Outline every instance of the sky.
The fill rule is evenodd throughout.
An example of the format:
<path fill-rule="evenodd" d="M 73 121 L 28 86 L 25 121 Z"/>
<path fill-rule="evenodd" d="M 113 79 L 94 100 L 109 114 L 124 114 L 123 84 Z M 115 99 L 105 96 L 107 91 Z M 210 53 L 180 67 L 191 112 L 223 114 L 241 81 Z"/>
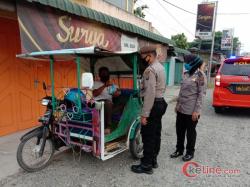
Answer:
<path fill-rule="evenodd" d="M 149 8 L 144 11 L 145 15 L 146 15 L 145 20 L 151 22 L 153 27 L 154 27 L 163 35 L 168 38 L 171 38 L 171 36 L 176 34 L 183 33 L 187 36 L 189 43 L 195 39 L 196 15 L 193 15 L 178 9 L 170 5 L 162 0 L 138 0 L 136 6 L 144 4 L 147 4 Z M 223 29 L 234 28 L 234 37 L 239 37 L 239 39 L 242 44 L 241 48 L 241 52 L 250 52 L 250 24 L 249 26 L 250 18 L 250 0 L 218 0 L 218 6 L 216 24 L 215 31 L 222 31 Z M 196 14 L 197 12 L 197 4 L 205 2 L 201 0 L 165 0 L 188 11 L 192 12 Z M 233 15 L 225 15 L 225 13 L 247 13 L 249 14 Z"/>

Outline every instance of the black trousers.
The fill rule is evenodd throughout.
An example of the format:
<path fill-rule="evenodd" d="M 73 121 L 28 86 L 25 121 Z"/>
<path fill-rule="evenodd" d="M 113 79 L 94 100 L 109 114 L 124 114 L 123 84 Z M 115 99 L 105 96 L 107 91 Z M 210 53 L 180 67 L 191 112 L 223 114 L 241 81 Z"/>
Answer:
<path fill-rule="evenodd" d="M 195 149 L 196 137 L 197 135 L 196 130 L 196 126 L 198 122 L 199 121 L 193 121 L 192 119 L 192 115 L 188 115 L 178 112 L 177 111 L 176 128 L 177 139 L 177 143 L 176 147 L 177 151 L 182 152 L 184 151 L 184 148 L 185 134 L 187 138 L 186 150 L 187 154 L 194 154 Z"/>
<path fill-rule="evenodd" d="M 157 159 L 158 153 L 159 155 L 161 141 L 161 137 L 162 121 L 161 123 L 162 117 L 166 111 L 167 107 L 167 104 L 164 99 L 160 100 L 156 100 L 151 110 L 150 116 L 147 119 L 148 123 L 146 125 L 142 125 L 141 128 L 141 132 L 143 144 L 143 150 L 144 148 L 143 155 L 144 155 L 142 159 L 141 160 L 141 164 L 151 167 L 152 165 L 153 159 Z"/>

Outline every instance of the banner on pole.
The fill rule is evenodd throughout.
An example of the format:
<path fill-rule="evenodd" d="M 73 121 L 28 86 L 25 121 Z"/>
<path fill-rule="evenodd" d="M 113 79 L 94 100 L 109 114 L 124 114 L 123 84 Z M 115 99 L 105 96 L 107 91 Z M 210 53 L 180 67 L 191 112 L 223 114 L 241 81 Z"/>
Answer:
<path fill-rule="evenodd" d="M 195 36 L 203 40 L 212 40 L 213 22 L 215 18 L 214 19 L 215 8 L 216 4 L 213 2 L 209 3 L 203 3 L 198 5 L 197 18 L 196 29 Z"/>
<path fill-rule="evenodd" d="M 233 29 L 226 29 L 222 31 L 221 47 L 221 50 L 230 50 L 232 49 L 233 41 Z"/>

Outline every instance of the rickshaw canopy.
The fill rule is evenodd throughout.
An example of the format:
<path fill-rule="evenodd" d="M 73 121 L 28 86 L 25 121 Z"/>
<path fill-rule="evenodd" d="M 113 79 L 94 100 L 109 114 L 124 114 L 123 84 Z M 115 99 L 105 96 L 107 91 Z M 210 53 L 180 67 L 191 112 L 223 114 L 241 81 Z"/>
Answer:
<path fill-rule="evenodd" d="M 52 105 L 53 111 L 55 111 L 56 103 L 55 93 L 54 86 L 55 83 L 54 78 L 54 62 L 59 61 L 75 61 L 77 66 L 77 82 L 78 94 L 80 97 L 81 79 L 81 71 L 80 69 L 81 57 L 98 58 L 117 56 L 131 56 L 131 66 L 133 71 L 131 72 L 133 75 L 133 84 L 134 90 L 137 90 L 137 64 L 136 55 L 137 51 L 120 51 L 114 52 L 97 47 L 93 46 L 89 47 L 82 48 L 68 49 L 63 49 L 59 50 L 43 51 L 33 52 L 29 53 L 16 55 L 16 57 L 21 58 L 35 60 L 41 60 L 50 61 L 50 71 L 52 99 Z M 81 109 L 81 103 L 80 98 L 79 96 L 78 103 Z"/>
<path fill-rule="evenodd" d="M 78 57 L 84 56 L 85 57 L 89 57 L 93 56 L 98 57 L 103 57 L 127 55 L 137 53 L 137 51 L 111 51 L 100 48 L 98 47 L 93 46 L 89 47 L 79 48 L 69 49 L 65 49 L 46 51 L 41 51 L 28 53 L 15 55 L 17 56 L 15 57 L 22 58 L 36 60 L 48 60 L 52 58 L 56 61 L 65 61 L 74 60 Z"/>

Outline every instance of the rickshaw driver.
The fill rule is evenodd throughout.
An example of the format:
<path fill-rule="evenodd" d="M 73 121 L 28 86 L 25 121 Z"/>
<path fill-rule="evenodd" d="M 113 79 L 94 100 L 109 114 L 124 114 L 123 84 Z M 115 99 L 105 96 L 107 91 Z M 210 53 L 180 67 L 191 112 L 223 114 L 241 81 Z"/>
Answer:
<path fill-rule="evenodd" d="M 113 97 L 117 97 L 122 93 L 118 90 L 118 86 L 110 82 L 110 73 L 108 68 L 106 67 L 101 67 L 99 70 L 99 75 L 100 81 L 96 81 L 94 82 L 94 86 L 93 95 L 96 101 L 103 101 L 105 102 L 104 106 L 105 118 L 105 134 L 109 134 L 111 131 L 110 127 L 112 123 L 112 116 L 114 109 L 112 99 Z"/>

